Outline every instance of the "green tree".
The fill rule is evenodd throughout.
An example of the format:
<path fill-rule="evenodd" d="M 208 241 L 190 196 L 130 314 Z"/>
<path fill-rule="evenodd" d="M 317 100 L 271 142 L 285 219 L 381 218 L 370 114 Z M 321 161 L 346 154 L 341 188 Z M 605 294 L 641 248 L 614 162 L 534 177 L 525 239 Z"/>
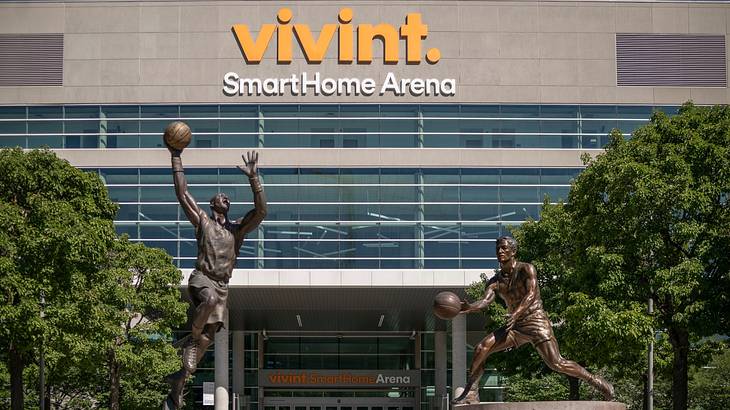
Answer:
<path fill-rule="evenodd" d="M 161 249 L 150 249 L 139 243 L 131 243 L 125 237 L 114 244 L 108 268 L 114 281 L 105 285 L 101 297 L 106 299 L 104 305 L 110 307 L 105 318 L 107 334 L 105 352 L 108 372 L 110 409 L 146 409 L 156 407 L 164 400 L 168 388 L 163 377 L 179 369 L 180 361 L 175 348 L 171 344 L 173 328 L 182 325 L 186 319 L 187 304 L 180 300 L 178 285 L 182 279 L 180 271 L 172 264 L 171 257 Z"/>
<path fill-rule="evenodd" d="M 112 221 L 117 209 L 97 175 L 83 172 L 60 160 L 51 151 L 31 151 L 26 153 L 19 149 L 0 150 L 0 335 L 2 356 L 7 357 L 11 388 L 11 405 L 13 409 L 23 409 L 23 372 L 26 362 L 36 357 L 36 348 L 42 344 L 67 343 L 74 346 L 82 343 L 88 326 L 86 309 L 95 307 L 86 305 L 83 295 L 92 284 L 102 281 L 103 274 L 100 269 L 107 257 L 107 252 L 116 237 Z M 41 319 L 39 299 L 43 291 L 47 303 L 45 319 Z"/>
<path fill-rule="evenodd" d="M 686 410 L 688 403 L 688 372 L 691 349 L 704 337 L 728 332 L 728 315 L 719 313 L 729 311 L 730 223 L 730 107 L 696 107 L 688 102 L 673 118 L 656 112 L 649 123 L 636 131 L 628 142 L 615 131 L 605 152 L 587 161 L 587 168 L 576 178 L 565 205 L 544 205 L 540 221 L 527 223 L 514 233 L 522 246 L 524 259 L 534 263 L 545 287 L 550 289 L 548 299 L 553 321 L 565 321 L 560 330 L 562 348 L 595 366 L 634 366 L 642 361 L 646 341 L 651 337 L 650 327 L 665 332 L 671 351 L 672 407 Z M 648 298 L 654 299 L 655 312 L 652 318 L 645 313 Z"/>
<path fill-rule="evenodd" d="M 159 406 L 168 388 L 163 385 L 163 376 L 177 369 L 180 362 L 170 342 L 172 329 L 185 321 L 187 304 L 181 301 L 178 286 L 182 276 L 164 251 L 129 242 L 126 238 L 117 238 L 112 224 L 117 206 L 109 200 L 106 189 L 98 175 L 78 170 L 49 151 L 24 151 L 17 149 L 0 151 L 0 341 L 0 358 L 6 359 L 12 409 L 24 408 L 24 368 L 30 406 L 37 406 L 38 347 L 44 345 L 47 368 L 47 390 L 55 408 L 114 408 L 143 409 Z M 45 317 L 41 320 L 39 298 L 41 291 L 46 295 Z"/>
<path fill-rule="evenodd" d="M 725 344 L 720 352 L 713 357 L 706 366 L 693 366 L 690 371 L 690 379 L 689 383 L 690 389 L 690 409 L 697 410 L 726 409 L 730 408 L 730 345 Z"/>

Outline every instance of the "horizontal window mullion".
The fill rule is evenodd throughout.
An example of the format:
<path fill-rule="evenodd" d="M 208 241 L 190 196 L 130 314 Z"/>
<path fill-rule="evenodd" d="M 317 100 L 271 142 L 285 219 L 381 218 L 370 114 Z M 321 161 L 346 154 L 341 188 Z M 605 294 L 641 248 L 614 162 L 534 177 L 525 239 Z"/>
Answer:
<path fill-rule="evenodd" d="M 236 259 L 247 260 L 497 260 L 497 257 L 460 257 L 456 256 L 452 257 L 400 257 L 352 257 L 348 256 L 342 257 L 302 257 L 286 256 L 278 257 L 266 256 L 258 257 L 254 256 L 250 257 L 244 257 L 240 256 Z M 188 260 L 196 260 L 198 257 L 173 257 L 173 259 Z M 141 240 L 136 240 L 137 242 L 141 242 Z"/>
<path fill-rule="evenodd" d="M 461 187 L 570 187 L 570 184 L 462 184 L 458 183 L 450 184 L 430 184 L 426 183 L 422 184 L 390 184 L 386 183 L 380 184 L 307 184 L 285 183 L 265 183 L 264 186 L 277 187 L 372 187 Z M 153 183 L 149 184 L 141 183 L 132 183 L 128 184 L 107 184 L 106 187 L 173 187 L 174 183 Z M 188 183 L 188 187 L 248 187 L 249 183 L 233 184 L 201 183 Z"/>
<path fill-rule="evenodd" d="M 461 224 L 470 226 L 481 225 L 495 225 L 505 223 L 511 224 L 525 222 L 523 221 L 508 221 L 486 220 L 404 220 L 400 221 L 384 220 L 364 220 L 360 221 L 344 220 L 315 221 L 305 220 L 291 221 L 293 220 L 271 221 L 265 221 L 261 225 L 279 226 L 281 225 L 286 226 L 295 225 L 302 226 L 325 225 L 333 225 L 337 224 L 341 226 L 358 225 L 407 225 L 424 224 L 437 225 L 452 224 L 450 225 Z M 189 224 L 189 220 L 161 220 L 157 221 L 141 220 L 115 220 L 114 223 L 139 223 L 144 225 L 184 223 Z"/>
<path fill-rule="evenodd" d="M 284 117 L 270 117 L 264 116 L 260 119 L 267 120 L 284 120 L 288 121 L 311 120 L 318 120 L 335 121 L 346 120 L 351 121 L 370 120 L 374 121 L 389 120 L 417 120 L 421 119 L 431 121 L 435 120 L 458 121 L 481 121 L 485 120 L 516 121 L 562 121 L 566 122 L 575 121 L 649 121 L 651 118 L 627 118 L 605 117 L 490 117 L 401 117 L 385 117 L 381 116 L 363 117 L 310 117 L 306 116 Z M 56 121 L 150 121 L 207 121 L 239 121 L 243 120 L 258 121 L 260 117 L 255 117 L 118 117 L 70 118 L 66 117 L 46 118 L 1 118 L 0 122 L 11 122 L 26 121 L 33 122 Z"/>
<path fill-rule="evenodd" d="M 279 135 L 303 135 L 305 136 L 316 135 L 412 135 L 417 134 L 426 136 L 431 135 L 435 135 L 439 136 L 446 135 L 462 136 L 466 135 L 473 136 L 588 136 L 606 136 L 608 132 L 591 133 L 581 132 L 503 132 L 500 131 L 480 132 L 440 131 L 424 131 L 420 132 L 414 131 L 361 131 L 357 132 L 327 131 L 275 131 L 253 132 L 225 132 L 209 131 L 201 132 L 193 132 L 195 136 L 200 136 L 219 135 L 223 136 L 232 135 L 270 135 L 274 136 Z M 128 135 L 151 136 L 160 136 L 159 132 L 64 132 L 54 133 L 22 133 L 0 134 L 0 136 L 76 136 L 80 135 L 91 136 L 124 136 Z M 624 133 L 624 137 L 632 134 Z"/>

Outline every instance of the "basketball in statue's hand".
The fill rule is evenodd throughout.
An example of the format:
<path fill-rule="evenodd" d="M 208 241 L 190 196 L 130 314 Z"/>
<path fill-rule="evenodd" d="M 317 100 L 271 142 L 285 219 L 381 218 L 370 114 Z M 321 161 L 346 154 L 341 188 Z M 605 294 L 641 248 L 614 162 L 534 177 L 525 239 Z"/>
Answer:
<path fill-rule="evenodd" d="M 187 147 L 190 143 L 191 139 L 191 131 L 189 127 L 186 123 L 179 121 L 169 123 L 165 130 L 163 138 L 166 145 L 167 146 L 180 151 Z"/>
<path fill-rule="evenodd" d="M 452 292 L 444 291 L 437 294 L 434 299 L 433 308 L 434 314 L 438 317 L 445 320 L 450 320 L 457 316 L 461 310 L 461 301 L 458 295 Z"/>

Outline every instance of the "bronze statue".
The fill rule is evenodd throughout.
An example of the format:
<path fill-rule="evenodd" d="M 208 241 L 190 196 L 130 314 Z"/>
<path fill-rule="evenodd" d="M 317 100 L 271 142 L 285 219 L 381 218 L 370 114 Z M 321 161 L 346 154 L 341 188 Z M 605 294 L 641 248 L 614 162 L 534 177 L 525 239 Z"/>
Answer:
<path fill-rule="evenodd" d="M 557 342 L 553 334 L 551 322 L 543 309 L 535 267 L 531 264 L 516 260 L 517 242 L 509 236 L 501 236 L 496 243 L 496 254 L 500 266 L 499 270 L 487 283 L 485 294 L 483 300 L 470 304 L 462 301 L 461 313 L 477 312 L 485 308 L 495 300 L 495 292 L 505 301 L 509 315 L 507 324 L 488 335 L 476 346 L 468 380 L 463 392 L 453 401 L 458 404 L 471 404 L 479 402 L 478 385 L 487 358 L 493 353 L 518 347 L 530 341 L 546 364 L 553 370 L 583 380 L 601 392 L 606 400 L 612 400 L 614 392 L 613 386 L 601 377 L 590 373 L 580 365 L 561 356 Z"/>
<path fill-rule="evenodd" d="M 242 218 L 232 221 L 227 216 L 231 201 L 225 193 L 218 193 L 209 202 L 213 214 L 209 216 L 198 205 L 188 190 L 181 159 L 181 149 L 174 148 L 168 144 L 168 148 L 171 153 L 173 177 L 177 197 L 188 219 L 194 225 L 198 249 L 196 265 L 189 279 L 188 288 L 192 303 L 195 308 L 192 320 L 192 333 L 183 340 L 182 366 L 179 371 L 167 377 L 172 388 L 162 408 L 177 409 L 181 407 L 186 378 L 195 372 L 198 364 L 206 350 L 214 341 L 215 333 L 223 326 L 228 292 L 228 284 L 245 235 L 257 228 L 267 214 L 267 204 L 264 192 L 257 173 L 258 153 L 250 152 L 243 156 L 244 166 L 239 168 L 248 178 L 254 197 L 254 209 L 250 211 Z"/>

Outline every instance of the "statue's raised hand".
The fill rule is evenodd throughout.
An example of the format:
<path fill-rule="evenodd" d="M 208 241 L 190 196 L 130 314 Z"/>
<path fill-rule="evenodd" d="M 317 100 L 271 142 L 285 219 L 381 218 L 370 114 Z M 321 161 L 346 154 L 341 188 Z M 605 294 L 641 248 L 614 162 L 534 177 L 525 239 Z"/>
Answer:
<path fill-rule="evenodd" d="M 257 169 L 258 153 L 254 151 L 251 151 L 242 156 L 244 167 L 238 166 L 236 167 L 243 172 L 247 177 L 252 178 L 257 176 Z"/>

